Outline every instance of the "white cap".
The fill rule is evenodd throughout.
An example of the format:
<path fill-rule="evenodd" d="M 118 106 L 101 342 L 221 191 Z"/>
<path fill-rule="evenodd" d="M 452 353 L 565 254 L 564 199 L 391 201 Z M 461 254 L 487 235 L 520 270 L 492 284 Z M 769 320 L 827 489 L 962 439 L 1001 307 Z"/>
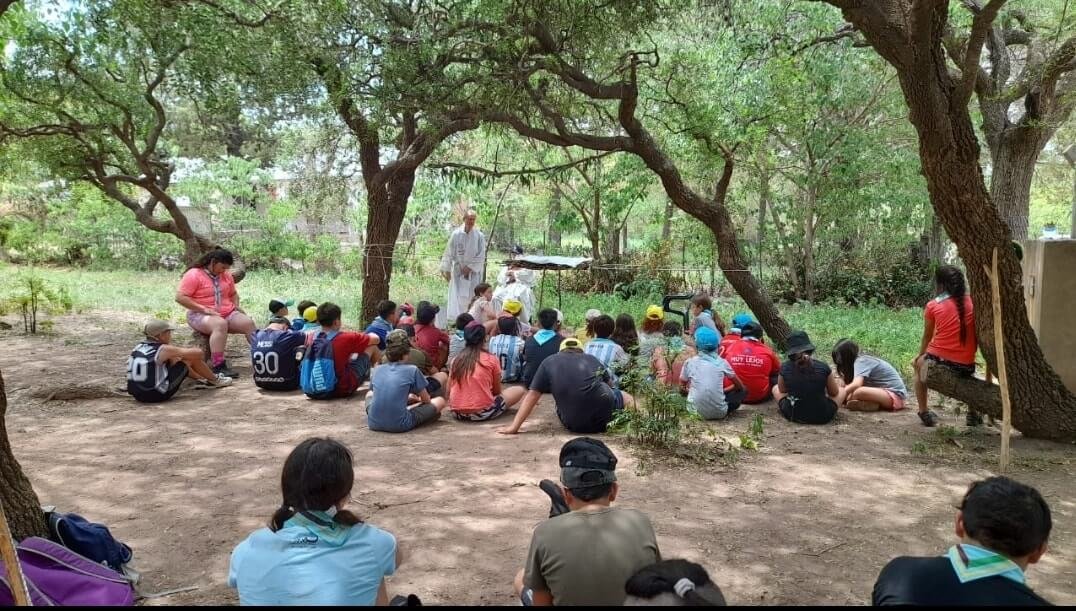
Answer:
<path fill-rule="evenodd" d="M 559 309 L 553 309 L 556 313 L 556 318 L 558 323 L 563 323 L 564 319 L 563 314 Z"/>
<path fill-rule="evenodd" d="M 587 321 L 591 321 L 602 315 L 601 311 L 597 309 L 588 309 L 585 314 L 585 318 Z"/>

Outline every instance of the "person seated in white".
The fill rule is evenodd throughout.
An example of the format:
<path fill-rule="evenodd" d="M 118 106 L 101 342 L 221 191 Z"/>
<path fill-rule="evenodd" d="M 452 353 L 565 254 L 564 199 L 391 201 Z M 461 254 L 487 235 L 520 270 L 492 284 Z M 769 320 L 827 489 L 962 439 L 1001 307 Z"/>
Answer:
<path fill-rule="evenodd" d="M 534 296 L 532 288 L 536 283 L 537 279 L 534 270 L 525 269 L 508 266 L 502 268 L 498 274 L 498 286 L 493 293 L 492 304 L 494 311 L 500 312 L 506 303 L 511 300 L 519 301 L 522 305 L 522 310 L 518 317 L 524 322 L 529 323 L 534 312 Z"/>
<path fill-rule="evenodd" d="M 255 531 L 235 548 L 231 556 L 227 585 L 237 589 L 241 605 L 313 605 L 384 606 L 390 603 L 384 578 L 393 574 L 402 561 L 400 550 L 393 534 L 362 522 L 360 518 L 345 508 L 350 501 L 354 481 L 353 458 L 349 449 L 338 441 L 328 438 L 310 438 L 299 444 L 286 459 L 282 475 L 282 503 L 273 515 L 268 527 Z"/>

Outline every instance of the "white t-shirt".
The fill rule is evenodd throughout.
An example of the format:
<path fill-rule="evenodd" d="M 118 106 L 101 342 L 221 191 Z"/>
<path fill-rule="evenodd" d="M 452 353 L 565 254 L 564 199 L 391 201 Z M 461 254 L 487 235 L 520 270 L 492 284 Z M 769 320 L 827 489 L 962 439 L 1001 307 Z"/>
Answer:
<path fill-rule="evenodd" d="M 726 360 L 715 354 L 700 354 L 686 361 L 681 372 L 681 381 L 690 382 L 688 401 L 691 409 L 707 420 L 723 419 L 727 415 L 728 407 L 724 391 L 724 377 L 736 375 L 731 366 Z"/>

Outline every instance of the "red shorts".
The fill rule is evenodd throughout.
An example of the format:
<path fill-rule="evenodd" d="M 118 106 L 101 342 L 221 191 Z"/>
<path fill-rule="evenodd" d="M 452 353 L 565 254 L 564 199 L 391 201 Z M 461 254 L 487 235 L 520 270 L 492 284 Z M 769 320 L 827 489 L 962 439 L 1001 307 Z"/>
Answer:
<path fill-rule="evenodd" d="M 892 407 L 887 411 L 897 411 L 902 410 L 905 406 L 905 399 L 898 394 L 891 390 L 885 389 L 885 392 L 891 397 L 892 401 Z"/>

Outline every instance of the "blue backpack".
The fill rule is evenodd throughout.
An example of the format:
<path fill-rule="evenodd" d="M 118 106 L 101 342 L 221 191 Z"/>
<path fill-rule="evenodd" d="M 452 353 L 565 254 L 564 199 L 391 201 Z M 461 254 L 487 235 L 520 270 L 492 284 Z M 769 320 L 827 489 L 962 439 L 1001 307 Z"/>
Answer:
<path fill-rule="evenodd" d="M 332 339 L 338 334 L 334 331 L 329 333 L 323 332 L 318 333 L 311 347 L 304 356 L 300 370 L 300 387 L 307 396 L 313 399 L 330 399 L 336 389 L 337 381 L 332 343 Z"/>
<path fill-rule="evenodd" d="M 132 552 L 130 547 L 114 538 L 107 527 L 101 524 L 89 522 L 81 516 L 73 513 L 63 513 L 52 511 L 47 513 L 51 538 L 57 543 L 95 562 L 106 565 L 116 571 L 122 572 L 122 566 L 131 560 Z"/>

